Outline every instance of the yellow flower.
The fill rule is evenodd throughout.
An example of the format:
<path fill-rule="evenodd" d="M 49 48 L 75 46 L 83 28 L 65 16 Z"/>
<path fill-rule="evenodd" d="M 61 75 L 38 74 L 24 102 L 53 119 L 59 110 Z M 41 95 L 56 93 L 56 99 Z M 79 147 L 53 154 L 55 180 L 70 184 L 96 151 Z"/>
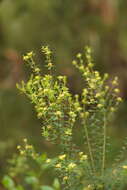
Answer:
<path fill-rule="evenodd" d="M 61 164 L 60 163 L 56 164 L 55 168 L 56 167 L 57 168 L 61 168 Z"/>
<path fill-rule="evenodd" d="M 46 162 L 46 163 L 50 163 L 51 161 L 51 159 L 47 159 Z"/>
<path fill-rule="evenodd" d="M 50 129 L 53 127 L 50 125 L 48 125 L 47 128 Z"/>
<path fill-rule="evenodd" d="M 33 148 L 32 145 L 26 145 L 25 148 L 28 149 L 32 149 Z"/>
<path fill-rule="evenodd" d="M 60 155 L 59 158 L 60 160 L 64 160 L 66 156 L 66 154 L 62 154 L 64 155 Z"/>
<path fill-rule="evenodd" d="M 23 155 L 25 154 L 25 151 L 20 151 L 20 154 Z"/>
<path fill-rule="evenodd" d="M 87 155 L 82 155 L 80 159 L 80 161 L 87 160 Z"/>
<path fill-rule="evenodd" d="M 92 68 L 94 65 L 93 63 L 90 63 L 89 62 L 88 67 Z"/>
<path fill-rule="evenodd" d="M 104 79 L 108 79 L 109 75 L 110 74 L 106 73 L 104 75 Z"/>
<path fill-rule="evenodd" d="M 122 98 L 120 97 L 118 97 L 117 100 L 118 102 L 122 102 Z"/>
<path fill-rule="evenodd" d="M 65 132 L 66 135 L 72 135 L 72 130 L 71 129 L 67 129 Z"/>
<path fill-rule="evenodd" d="M 117 88 L 115 88 L 114 91 L 115 93 L 119 93 L 121 91 Z"/>
<path fill-rule="evenodd" d="M 124 169 L 127 169 L 127 165 L 125 165 L 121 167 Z"/>
<path fill-rule="evenodd" d="M 116 111 L 114 107 L 111 107 L 110 110 L 111 112 L 115 112 Z"/>
<path fill-rule="evenodd" d="M 102 104 L 98 104 L 97 106 L 98 108 L 102 108 L 104 106 Z"/>
<path fill-rule="evenodd" d="M 20 149 L 22 147 L 19 145 L 18 144 L 17 149 Z"/>
<path fill-rule="evenodd" d="M 62 114 L 62 112 L 61 111 L 57 111 L 55 114 L 58 116 L 61 116 Z"/>
<path fill-rule="evenodd" d="M 82 156 L 83 154 L 83 152 L 79 152 L 79 156 Z"/>
<path fill-rule="evenodd" d="M 26 144 L 27 140 L 25 137 L 23 140 Z"/>
<path fill-rule="evenodd" d="M 68 176 L 64 176 L 63 179 L 64 181 L 68 180 Z"/>
<path fill-rule="evenodd" d="M 70 169 L 70 170 L 76 167 L 76 164 L 75 163 L 71 163 L 68 165 L 68 169 Z"/>
<path fill-rule="evenodd" d="M 86 112 L 84 113 L 86 118 L 89 116 L 89 112 Z"/>
<path fill-rule="evenodd" d="M 94 96 L 96 97 L 100 97 L 101 95 L 101 93 L 98 93 Z"/>
<path fill-rule="evenodd" d="M 74 59 L 72 62 L 73 65 L 77 65 L 77 63 Z"/>
<path fill-rule="evenodd" d="M 106 85 L 105 88 L 107 91 L 109 88 L 109 86 Z"/>
<path fill-rule="evenodd" d="M 27 54 L 28 57 L 32 57 L 33 55 L 33 51 L 32 51 L 28 53 Z"/>
<path fill-rule="evenodd" d="M 81 53 L 78 53 L 77 56 L 77 58 L 81 58 L 82 54 L 81 56 Z"/>
<path fill-rule="evenodd" d="M 113 85 L 118 85 L 118 77 L 115 77 L 113 81 L 112 82 Z"/>
<path fill-rule="evenodd" d="M 30 58 L 26 55 L 27 56 L 23 56 L 23 60 L 26 61 Z"/>
<path fill-rule="evenodd" d="M 23 60 L 26 61 L 30 59 L 30 57 L 31 59 L 33 55 L 33 51 L 32 51 L 28 53 L 24 56 L 23 55 Z"/>

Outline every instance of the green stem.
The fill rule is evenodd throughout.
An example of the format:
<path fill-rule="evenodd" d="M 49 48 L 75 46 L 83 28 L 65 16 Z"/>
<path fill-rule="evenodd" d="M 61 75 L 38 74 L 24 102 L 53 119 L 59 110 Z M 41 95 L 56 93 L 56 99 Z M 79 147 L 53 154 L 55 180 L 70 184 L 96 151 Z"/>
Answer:
<path fill-rule="evenodd" d="M 93 172 L 95 172 L 94 161 L 93 157 L 92 150 L 90 143 L 89 135 L 88 132 L 86 124 L 85 126 L 84 129 L 85 127 L 85 132 L 88 146 L 89 153 L 91 162 L 91 167 L 92 165 Z"/>
<path fill-rule="evenodd" d="M 103 175 L 105 167 L 105 163 L 106 151 L 106 118 L 104 113 L 104 119 L 103 132 L 104 135 L 103 140 L 103 147 L 102 160 L 102 175 Z"/>

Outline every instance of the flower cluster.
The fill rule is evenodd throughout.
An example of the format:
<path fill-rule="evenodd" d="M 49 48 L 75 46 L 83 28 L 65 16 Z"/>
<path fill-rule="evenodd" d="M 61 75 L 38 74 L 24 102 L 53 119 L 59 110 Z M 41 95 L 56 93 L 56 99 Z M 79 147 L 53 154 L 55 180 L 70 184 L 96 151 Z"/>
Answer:
<path fill-rule="evenodd" d="M 23 146 L 18 145 L 17 148 L 19 151 L 21 156 L 29 156 L 33 158 L 33 159 L 37 159 L 36 158 L 38 155 L 35 151 L 32 145 L 30 145 L 27 143 L 27 139 L 25 137 L 23 140 L 24 143 Z"/>
<path fill-rule="evenodd" d="M 107 127 L 113 113 L 118 109 L 119 105 L 122 101 L 118 84 L 118 77 L 116 77 L 110 82 L 108 73 L 102 75 L 94 69 L 94 62 L 91 55 L 92 51 L 89 47 L 86 47 L 83 54 L 78 53 L 75 60 L 71 63 L 81 72 L 84 83 L 84 87 L 81 94 L 77 95 L 73 95 L 71 94 L 67 85 L 67 80 L 65 76 L 54 76 L 51 72 L 54 65 L 52 59 L 52 53 L 48 47 L 48 46 L 40 48 L 45 58 L 47 67 L 50 73 L 43 76 L 40 73 L 40 69 L 36 64 L 34 60 L 34 55 L 33 51 L 24 56 L 26 63 L 31 67 L 32 71 L 30 78 L 26 83 L 22 82 L 21 86 L 17 86 L 31 101 L 34 105 L 37 115 L 41 122 L 42 128 L 42 135 L 49 141 L 54 144 L 58 145 L 61 152 L 54 160 L 51 158 L 46 159 L 45 163 L 48 165 L 52 165 L 60 181 L 63 190 L 78 190 L 76 189 L 85 190 L 101 190 L 115 189 L 118 185 L 114 180 L 122 170 L 117 168 L 112 170 L 106 170 L 107 150 L 109 145 L 107 133 Z M 29 151 L 33 154 L 31 145 L 25 144 L 25 149 L 21 149 L 18 147 L 22 155 Z M 78 134 L 79 128 L 81 132 L 81 142 L 83 142 L 83 146 L 79 146 L 75 139 Z M 122 165 L 122 169 L 126 169 L 126 165 Z M 117 170 L 117 176 L 112 172 Z M 112 181 L 106 180 L 110 177 Z M 122 181 L 123 174 L 120 180 Z"/>

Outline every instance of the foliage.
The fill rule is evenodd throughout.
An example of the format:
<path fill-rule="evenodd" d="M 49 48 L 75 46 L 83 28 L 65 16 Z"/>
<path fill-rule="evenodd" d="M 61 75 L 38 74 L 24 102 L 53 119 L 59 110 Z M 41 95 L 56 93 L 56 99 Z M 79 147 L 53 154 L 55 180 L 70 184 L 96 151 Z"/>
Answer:
<path fill-rule="evenodd" d="M 107 73 L 101 76 L 99 72 L 94 69 L 94 62 L 91 56 L 91 50 L 89 47 L 85 47 L 83 54 L 78 53 L 75 60 L 71 63 L 81 72 L 84 83 L 84 87 L 81 94 L 72 95 L 67 85 L 67 80 L 65 76 L 54 76 L 54 64 L 52 61 L 52 52 L 47 46 L 40 49 L 45 57 L 46 66 L 49 73 L 42 76 L 39 66 L 35 63 L 34 58 L 35 54 L 31 51 L 23 57 L 25 62 L 31 69 L 32 74 L 27 82 L 22 81 L 21 85 L 17 85 L 21 92 L 25 94 L 30 100 L 36 111 L 38 119 L 40 119 L 42 127 L 42 136 L 44 136 L 46 140 L 59 147 L 59 152 L 52 158 L 46 158 L 39 154 L 37 154 L 32 146 L 28 144 L 26 138 L 24 141 L 24 147 L 18 146 L 20 153 L 20 159 L 10 175 L 14 176 L 18 174 L 13 174 L 24 160 L 32 158 L 35 163 L 35 171 L 37 168 L 36 164 L 40 165 L 38 169 L 41 172 L 31 172 L 31 167 L 27 170 L 30 171 L 30 176 L 25 177 L 25 183 L 31 185 L 35 189 L 43 189 L 38 181 L 40 178 L 40 173 L 44 171 L 44 168 L 51 167 L 55 174 L 59 180 L 58 189 L 60 188 L 59 184 L 60 182 L 62 190 L 110 190 L 122 189 L 126 185 L 127 169 L 127 161 L 124 161 L 124 153 L 126 150 L 126 140 L 121 152 L 114 161 L 111 166 L 108 166 L 108 158 L 110 147 L 108 133 L 108 127 L 115 111 L 119 108 L 119 103 L 123 100 L 119 97 L 118 80 L 116 76 L 111 82 Z M 80 130 L 82 135 L 81 140 L 83 148 L 79 146 L 75 139 L 78 130 Z M 19 170 L 23 178 L 26 173 L 25 171 L 31 162 L 28 162 L 25 169 L 25 163 L 22 172 L 22 166 Z M 11 181 L 9 186 L 15 186 Z M 4 181 L 6 185 L 6 177 Z M 27 188 L 24 184 L 23 188 Z"/>
<path fill-rule="evenodd" d="M 45 155 L 47 154 L 40 154 L 40 155 L 36 153 L 32 145 L 30 145 L 27 143 L 27 139 L 25 139 L 24 138 L 22 148 L 21 146 L 17 146 L 17 148 L 20 152 L 20 155 L 15 155 L 9 162 L 11 166 L 9 169 L 8 174 L 9 175 L 5 175 L 2 181 L 3 184 L 6 189 L 11 190 L 23 190 L 27 189 L 36 190 L 59 190 L 59 184 L 57 179 L 54 179 L 52 186 L 54 186 L 51 188 L 50 186 L 44 185 L 43 184 L 46 180 L 45 178 L 47 177 L 44 173 L 50 170 L 50 173 L 48 177 L 49 178 L 50 175 L 54 173 L 49 169 L 51 168 L 50 164 L 46 163 L 47 156 Z M 20 184 L 22 185 L 17 185 Z"/>
<path fill-rule="evenodd" d="M 127 3 L 123 0 L 110 1 L 84 0 L 72 1 L 74 0 L 64 0 L 64 2 L 59 0 L 48 0 L 44 1 L 40 0 L 0 0 L 0 71 L 1 104 L 0 124 L 1 122 L 0 151 L 1 162 L 0 165 L 0 176 L 3 172 L 6 158 L 10 156 L 8 154 L 15 150 L 15 146 L 20 138 L 24 138 L 24 134 L 31 137 L 33 139 L 33 143 L 38 141 L 38 130 L 34 126 L 38 125 L 38 122 L 32 117 L 31 108 L 22 97 L 20 98 L 15 90 L 15 83 L 25 77 L 21 76 L 21 74 L 23 67 L 20 68 L 22 62 L 20 62 L 20 54 L 29 50 L 30 49 L 37 49 L 41 43 L 48 44 L 55 49 L 57 56 L 55 57 L 57 70 L 63 74 L 68 76 L 68 80 L 71 92 L 78 93 L 81 89 L 81 84 L 80 79 L 69 63 L 73 54 L 78 51 L 85 44 L 89 44 L 93 46 L 95 50 L 95 57 L 98 69 L 102 72 L 104 71 L 109 72 L 113 75 L 117 75 L 120 76 L 121 92 L 124 97 L 126 97 L 126 68 L 127 56 L 126 52 L 127 42 L 126 18 L 127 14 L 126 7 Z M 115 136 L 124 130 L 126 134 L 126 104 L 123 111 L 116 118 L 117 120 L 113 127 L 119 126 L 118 131 L 114 130 Z M 36 130 L 36 135 L 32 136 L 31 133 L 35 133 Z M 120 146 L 117 142 L 115 146 Z M 40 61 L 41 57 L 37 56 Z M 8 108 L 3 110 L 3 107 Z M 19 69 L 17 68 L 19 64 Z"/>

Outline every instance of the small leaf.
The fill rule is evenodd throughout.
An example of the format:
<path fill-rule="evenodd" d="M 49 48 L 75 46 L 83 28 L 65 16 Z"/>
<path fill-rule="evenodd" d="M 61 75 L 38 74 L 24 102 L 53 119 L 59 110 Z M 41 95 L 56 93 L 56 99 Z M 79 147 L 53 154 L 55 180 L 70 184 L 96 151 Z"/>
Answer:
<path fill-rule="evenodd" d="M 54 186 L 55 190 L 59 190 L 60 188 L 60 184 L 58 179 L 56 178 L 55 177 L 53 184 L 53 188 Z"/>
<path fill-rule="evenodd" d="M 12 179 L 10 178 L 12 177 L 10 177 L 6 175 L 6 177 L 5 175 L 2 181 L 2 185 L 3 184 L 5 188 L 10 189 L 8 190 L 14 189 L 15 185 Z"/>
<path fill-rule="evenodd" d="M 28 176 L 28 178 L 27 176 L 25 180 L 27 184 L 37 184 L 38 183 L 38 179 L 36 177 L 32 176 Z"/>

